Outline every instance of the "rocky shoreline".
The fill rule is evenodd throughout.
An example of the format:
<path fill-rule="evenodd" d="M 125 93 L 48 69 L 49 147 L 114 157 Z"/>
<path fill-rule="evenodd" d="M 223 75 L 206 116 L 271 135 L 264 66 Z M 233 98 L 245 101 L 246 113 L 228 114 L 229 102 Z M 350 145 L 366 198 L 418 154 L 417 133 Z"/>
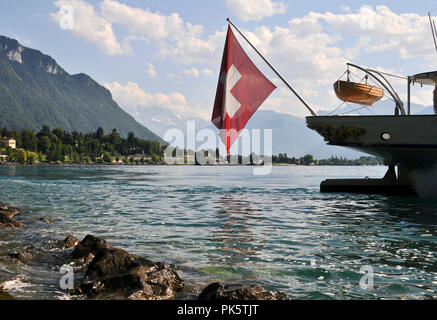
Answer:
<path fill-rule="evenodd" d="M 85 236 L 82 240 L 70 235 L 57 246 L 66 252 L 64 265 L 75 270 L 75 274 L 81 274 L 82 278 L 74 278 L 74 287 L 64 289 L 72 298 L 81 299 L 118 299 L 141 300 L 169 300 L 184 292 L 185 286 L 185 281 L 178 273 L 177 266 L 151 260 L 131 254 L 123 249 L 115 247 L 104 239 L 91 235 Z M 291 300 L 289 296 L 280 292 L 267 290 L 258 285 L 246 286 L 238 284 L 229 284 L 225 285 L 215 282 L 205 287 L 197 297 L 198 300 Z M 0 202 L 0 228 L 18 229 L 24 226 L 14 218 L 24 213 L 18 208 Z M 26 257 L 20 253 L 8 253 L 9 257 L 21 263 L 26 263 Z M 0 288 L 0 300 L 14 299 Z"/>
<path fill-rule="evenodd" d="M 14 207 L 13 207 L 7 204 L 0 202 L 0 227 L 19 228 L 23 226 L 24 225 L 13 218 L 20 215 L 24 213 L 21 209 Z"/>
<path fill-rule="evenodd" d="M 14 299 L 11 295 L 7 293 L 2 291 L 0 287 L 0 301 L 5 300 L 14 300 Z"/>

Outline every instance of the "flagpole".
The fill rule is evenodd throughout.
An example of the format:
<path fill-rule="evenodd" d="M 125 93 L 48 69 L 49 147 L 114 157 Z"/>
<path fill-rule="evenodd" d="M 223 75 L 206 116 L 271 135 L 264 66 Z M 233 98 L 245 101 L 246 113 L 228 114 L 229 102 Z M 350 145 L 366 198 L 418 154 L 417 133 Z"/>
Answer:
<path fill-rule="evenodd" d="M 256 52 L 266 63 L 275 73 L 284 83 L 295 95 L 304 105 L 309 111 L 312 115 L 313 116 L 318 116 L 313 110 L 303 99 L 280 74 L 276 70 L 252 44 L 241 32 L 230 20 L 228 17 L 227 20 L 237 31 L 244 39 Z"/>

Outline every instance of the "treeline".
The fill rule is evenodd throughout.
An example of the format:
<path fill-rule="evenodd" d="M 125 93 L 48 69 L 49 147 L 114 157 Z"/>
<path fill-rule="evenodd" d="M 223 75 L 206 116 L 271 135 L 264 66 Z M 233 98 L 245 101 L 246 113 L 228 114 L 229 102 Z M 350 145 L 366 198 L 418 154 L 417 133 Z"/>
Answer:
<path fill-rule="evenodd" d="M 336 166 L 355 166 L 378 165 L 383 165 L 385 161 L 381 158 L 367 156 L 363 156 L 357 159 L 349 159 L 341 157 L 336 157 L 332 156 L 331 158 L 327 159 L 318 160 L 314 159 L 313 155 L 306 155 L 303 157 L 297 158 L 295 157 L 289 158 L 286 153 L 281 153 L 277 156 L 273 156 L 272 159 L 273 164 L 280 164 L 303 165 L 313 165 Z"/>
<path fill-rule="evenodd" d="M 297 158 L 295 157 L 289 158 L 286 153 L 282 154 L 283 153 L 279 153 L 278 156 L 273 155 L 272 158 L 272 163 L 275 164 L 282 164 L 303 165 L 310 165 L 315 163 L 314 157 L 311 155 L 306 155 L 303 157 Z"/>
<path fill-rule="evenodd" d="M 335 165 L 352 166 L 367 166 L 380 165 L 384 165 L 384 161 L 382 158 L 367 156 L 361 156 L 360 158 L 356 159 L 348 159 L 340 157 L 341 158 L 335 157 L 331 157 L 330 159 L 318 160 L 318 165 L 332 165 L 337 166 Z"/>
<path fill-rule="evenodd" d="M 3 143 L 0 147 L 0 154 L 5 154 L 10 162 L 28 163 L 43 162 L 82 163 L 105 163 L 122 162 L 126 163 L 151 162 L 156 163 L 161 161 L 163 157 L 163 152 L 162 147 L 158 142 L 139 139 L 131 131 L 127 138 L 122 138 L 115 128 L 111 133 L 105 134 L 101 127 L 95 132 L 84 134 L 80 132 L 72 132 L 70 133 L 58 128 L 52 130 L 47 126 L 43 126 L 40 132 L 36 133 L 30 130 L 25 129 L 20 132 L 16 130 L 10 130 L 3 128 L 0 133 L 0 137 L 15 138 L 17 149 L 11 149 Z"/>
<path fill-rule="evenodd" d="M 80 132 L 67 132 L 58 128 L 52 130 L 46 125 L 38 133 L 25 129 L 21 131 L 4 129 L 0 129 L 0 161 L 4 160 L 26 164 L 32 164 L 40 162 L 53 163 L 70 163 L 97 164 L 102 163 L 147 164 L 163 163 L 163 147 L 158 142 L 139 139 L 131 131 L 126 138 L 122 138 L 115 128 L 111 133 L 105 133 L 101 127 L 95 132 L 84 134 Z M 286 153 L 272 156 L 272 164 L 311 165 L 337 165 L 348 166 L 383 165 L 383 159 L 363 156 L 358 159 L 352 160 L 340 157 L 332 157 L 328 159 L 316 160 L 311 154 L 303 157 L 288 157 Z M 237 164 L 253 164 L 258 165 L 263 163 L 262 157 L 252 154 L 246 157 L 235 155 L 224 157 L 217 150 L 203 150 L 205 157 L 209 155 L 212 159 L 211 163 L 219 163 L 228 162 Z M 16 149 L 12 149 L 1 140 L 2 137 L 13 138 L 16 142 Z M 186 161 L 191 153 L 194 163 L 199 164 L 196 154 L 192 151 L 183 150 L 183 156 Z M 174 155 L 178 154 L 175 148 Z"/>
<path fill-rule="evenodd" d="M 363 166 L 384 165 L 384 160 L 380 158 L 368 156 L 363 156 L 357 159 L 349 159 L 341 157 L 332 157 L 328 159 L 316 160 L 313 155 L 308 154 L 302 157 L 288 157 L 286 153 L 280 153 L 277 155 L 273 155 L 271 160 L 273 165 L 308 165 L 335 166 Z M 219 149 L 213 150 L 203 150 L 196 152 L 179 149 L 179 153 L 182 153 L 185 161 L 184 163 L 190 163 L 188 159 L 191 159 L 194 163 L 199 165 L 201 164 L 198 158 L 203 152 L 204 159 L 209 159 L 209 164 L 220 164 L 225 163 L 245 165 L 260 165 L 264 164 L 264 158 L 261 156 L 253 153 L 247 156 L 237 155 L 231 155 L 223 157 L 219 152 Z M 176 148 L 173 152 L 173 157 L 175 157 L 178 149 Z"/>

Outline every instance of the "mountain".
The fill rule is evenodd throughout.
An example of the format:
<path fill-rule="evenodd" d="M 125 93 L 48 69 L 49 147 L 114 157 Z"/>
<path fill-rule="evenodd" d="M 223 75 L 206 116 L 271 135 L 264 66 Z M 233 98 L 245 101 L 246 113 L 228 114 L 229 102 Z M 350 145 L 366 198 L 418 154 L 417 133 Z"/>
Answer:
<path fill-rule="evenodd" d="M 371 115 L 394 115 L 395 107 L 395 103 L 389 100 L 383 100 L 372 106 L 363 107 L 363 109 L 356 112 L 356 114 Z M 411 114 L 413 115 L 434 114 L 433 107 L 428 107 L 421 105 L 411 103 Z M 348 110 L 352 110 L 360 107 L 351 103 L 349 106 L 350 107 L 345 109 L 344 107 L 335 114 L 340 114 Z M 330 112 L 324 111 L 318 111 L 318 115 L 329 115 Z M 405 110 L 407 110 L 407 105 L 405 101 L 404 106 Z"/>
<path fill-rule="evenodd" d="M 208 127 L 212 122 L 196 117 L 188 117 L 182 114 L 177 114 L 173 113 L 170 109 L 163 107 L 156 107 L 150 106 L 148 107 L 140 107 L 137 109 L 142 111 L 140 112 L 136 111 L 136 108 L 126 108 L 125 110 L 131 114 L 142 124 L 163 138 L 165 136 L 165 132 L 170 129 L 177 129 L 181 130 L 186 134 L 186 127 L 187 121 L 194 120 L 196 124 L 197 129 Z"/>
<path fill-rule="evenodd" d="M 273 154 L 286 153 L 290 157 L 300 157 L 310 153 L 317 159 L 329 158 L 333 156 L 352 158 L 357 158 L 363 155 L 362 153 L 341 147 L 332 146 L 328 146 L 321 136 L 313 130 L 307 128 L 305 119 L 286 114 L 283 114 L 268 110 L 259 110 L 249 121 L 247 125 L 247 129 L 272 129 L 273 139 Z"/>
<path fill-rule="evenodd" d="M 285 153 L 289 156 L 300 157 L 308 154 L 312 154 L 318 159 L 330 158 L 331 156 L 344 157 L 351 159 L 360 157 L 365 154 L 347 148 L 327 145 L 321 136 L 314 131 L 307 128 L 305 119 L 286 114 L 278 113 L 274 111 L 259 109 L 249 121 L 246 128 L 250 130 L 255 129 L 273 129 L 273 154 Z M 164 108 L 149 107 L 141 109 L 143 116 L 136 117 L 141 123 L 150 128 L 162 137 L 164 137 L 166 131 L 173 128 L 180 129 L 186 136 L 186 120 L 196 120 L 196 129 L 209 128 L 217 132 L 217 129 L 209 121 L 199 118 L 187 117 L 173 113 L 170 109 Z M 381 102 L 370 108 L 365 114 L 374 114 L 379 115 L 390 114 L 394 114 L 394 103 L 387 100 Z M 412 114 L 433 114 L 433 108 L 412 104 Z M 320 115 L 325 115 L 329 112 L 319 112 Z"/>
<path fill-rule="evenodd" d="M 321 136 L 306 127 L 305 119 L 296 117 L 267 110 L 258 110 L 249 121 L 246 127 L 248 130 L 257 129 L 273 129 L 273 154 L 286 153 L 291 157 L 299 157 L 308 154 L 312 154 L 317 158 L 328 158 L 332 156 L 338 156 L 350 158 L 356 158 L 362 155 L 361 153 L 341 147 L 328 146 Z M 186 127 L 187 120 L 195 120 L 197 131 L 203 128 L 208 128 L 213 130 L 217 133 L 217 128 L 210 123 L 212 122 L 199 118 L 187 118 L 180 115 L 177 115 L 167 108 L 160 108 L 148 107 L 142 109 L 142 114 L 147 115 L 142 117 L 137 118 L 141 123 L 150 128 L 162 137 L 164 137 L 166 131 L 170 129 L 180 129 L 186 137 Z"/>
<path fill-rule="evenodd" d="M 52 128 L 58 127 L 67 131 L 76 131 L 85 133 L 96 131 L 98 127 L 102 127 L 105 132 L 110 132 L 115 127 L 122 136 L 126 137 L 132 131 L 136 136 L 143 139 L 164 142 L 161 138 L 139 123 L 131 116 L 119 107 L 108 90 L 100 85 L 86 74 L 71 75 L 61 68 L 53 58 L 43 54 L 39 51 L 22 46 L 15 40 L 0 35 L 0 126 L 18 130 L 27 129 L 39 131 L 43 125 L 48 125 Z"/>
<path fill-rule="evenodd" d="M 417 110 L 419 111 L 414 110 L 413 106 L 412 108 L 414 112 L 413 113 L 413 114 L 422 115 L 430 115 L 434 114 L 434 107 L 428 107 L 423 109 Z"/>

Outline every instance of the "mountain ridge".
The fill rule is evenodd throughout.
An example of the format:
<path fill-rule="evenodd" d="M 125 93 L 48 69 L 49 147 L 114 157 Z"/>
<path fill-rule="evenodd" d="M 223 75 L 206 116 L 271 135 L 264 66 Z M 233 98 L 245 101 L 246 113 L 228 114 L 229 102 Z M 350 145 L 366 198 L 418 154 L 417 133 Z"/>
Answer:
<path fill-rule="evenodd" d="M 357 158 L 363 154 L 349 149 L 333 146 L 328 146 L 321 136 L 306 127 L 305 119 L 285 114 L 278 113 L 274 111 L 261 109 L 256 112 L 247 124 L 246 128 L 250 131 L 253 129 L 273 129 L 273 154 L 285 153 L 289 156 L 294 157 L 303 156 L 307 154 L 312 154 L 317 158 L 329 158 L 333 156 L 352 158 Z M 200 118 L 176 116 L 169 108 L 163 108 L 147 107 L 142 109 L 145 114 L 154 115 L 150 117 L 141 117 L 137 119 L 163 138 L 167 129 L 180 129 L 187 137 L 186 126 L 187 120 L 195 120 L 196 131 L 205 128 L 212 129 L 218 136 L 218 129 L 210 122 Z M 172 119 L 170 126 L 163 120 Z M 263 143 L 261 140 L 261 148 L 263 148 Z M 184 146 L 178 145 L 178 147 L 186 147 Z"/>
<path fill-rule="evenodd" d="M 67 72 L 51 57 L 37 50 L 23 46 L 16 40 L 0 35 L 0 115 L 0 126 L 18 130 L 27 129 L 38 131 L 44 124 L 54 128 L 58 127 L 66 131 L 91 132 L 101 126 L 107 133 L 116 128 L 122 136 L 127 136 L 131 131 L 140 138 L 165 143 L 160 137 L 139 123 L 113 100 L 111 92 L 84 73 L 71 75 Z"/>
<path fill-rule="evenodd" d="M 307 128 L 305 119 L 287 114 L 279 113 L 272 110 L 263 110 L 261 107 L 252 117 L 247 124 L 246 128 L 249 130 L 256 129 L 273 129 L 273 154 L 286 153 L 291 157 L 300 157 L 310 153 L 318 159 L 326 159 L 332 156 L 343 157 L 350 159 L 358 158 L 366 154 L 350 149 L 342 147 L 328 145 L 319 134 L 312 130 Z M 141 113 L 149 116 L 138 117 L 138 121 L 150 128 L 163 138 L 167 129 L 180 129 L 186 137 L 186 120 L 196 120 L 196 131 L 206 127 L 217 132 L 216 127 L 209 121 L 200 118 L 186 117 L 173 113 L 169 108 L 143 107 Z M 372 113 L 378 115 L 394 113 L 394 107 L 391 101 L 383 101 L 371 109 Z M 426 114 L 431 112 L 433 108 L 412 104 L 413 114 Z"/>

